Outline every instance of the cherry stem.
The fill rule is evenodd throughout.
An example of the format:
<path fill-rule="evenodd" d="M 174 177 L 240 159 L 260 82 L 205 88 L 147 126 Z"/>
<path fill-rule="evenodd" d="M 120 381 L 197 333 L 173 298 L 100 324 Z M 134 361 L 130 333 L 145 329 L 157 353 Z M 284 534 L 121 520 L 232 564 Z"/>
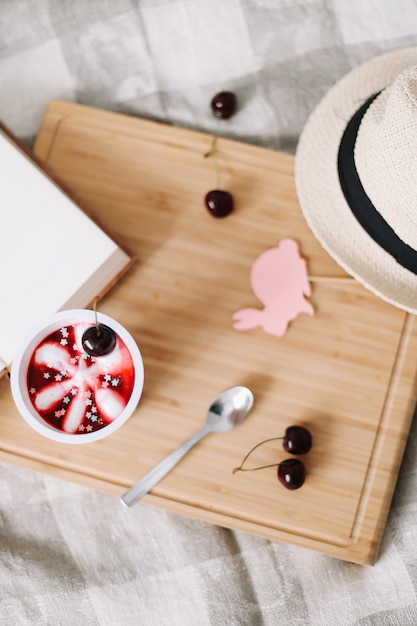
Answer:
<path fill-rule="evenodd" d="M 242 466 L 234 468 L 233 470 L 233 474 L 234 474 L 238 471 L 255 471 L 260 469 L 264 469 L 272 467 L 276 467 L 282 464 L 282 462 L 280 463 L 278 463 L 261 466 L 253 468 L 243 468 Z"/>
<path fill-rule="evenodd" d="M 218 137 L 217 135 L 218 134 L 214 135 L 213 134 L 209 150 L 204 154 L 205 159 L 206 158 L 212 155 L 216 148 L 217 141 Z"/>
<path fill-rule="evenodd" d="M 218 136 L 219 127 L 221 120 L 221 118 L 216 118 L 216 126 L 213 132 L 213 133 L 209 150 L 205 153 L 204 157 L 206 158 L 212 155 L 216 148 Z"/>
<path fill-rule="evenodd" d="M 211 157 L 213 162 L 216 174 L 216 189 L 220 189 L 220 168 L 218 164 L 217 159 L 213 156 Z"/>
<path fill-rule="evenodd" d="M 274 441 L 281 440 L 285 437 L 275 437 L 265 440 L 264 440 L 254 446 L 246 455 L 242 461 L 240 466 L 233 469 L 233 473 L 236 473 L 238 471 L 253 471 L 258 469 L 262 469 L 279 465 L 279 463 L 253 468 L 243 468 L 244 464 L 253 451 L 262 445 L 269 442 Z"/>
<path fill-rule="evenodd" d="M 99 337 L 101 333 L 100 328 L 99 321 L 98 323 L 97 308 L 97 304 L 98 298 L 94 299 L 93 308 L 95 315 L 95 322 L 97 334 L 98 338 Z"/>

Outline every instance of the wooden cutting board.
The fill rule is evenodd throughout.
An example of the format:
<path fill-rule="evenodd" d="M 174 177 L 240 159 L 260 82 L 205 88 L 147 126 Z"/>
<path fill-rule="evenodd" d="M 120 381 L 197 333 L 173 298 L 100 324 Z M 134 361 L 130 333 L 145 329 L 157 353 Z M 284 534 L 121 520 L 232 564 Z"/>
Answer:
<path fill-rule="evenodd" d="M 344 273 L 313 238 L 298 207 L 293 178 L 293 156 L 220 138 L 217 149 L 223 184 L 235 197 L 236 211 L 226 219 L 214 220 L 203 207 L 204 194 L 216 185 L 212 161 L 204 157 L 212 138 L 208 135 L 58 101 L 50 103 L 37 139 L 35 152 L 53 171 L 138 258 L 138 262 L 101 303 L 101 311 L 115 317 L 132 332 L 143 354 L 145 369 L 144 395 L 135 414 L 119 431 L 103 441 L 77 446 L 53 443 L 30 429 L 14 408 L 7 379 L 0 381 L 0 460 L 81 483 L 118 496 L 201 426 L 211 400 L 226 388 L 241 384 L 251 387 L 255 397 L 254 409 L 244 423 L 231 433 L 207 436 L 180 464 L 144 498 L 143 502 L 231 528 L 302 546 L 357 563 L 374 563 L 378 552 L 416 400 L 417 338 L 415 318 L 381 301 Z M 288 236 L 295 239 L 308 263 L 315 316 L 299 315 L 281 339 L 267 334 L 260 328 L 243 332 L 232 329 L 232 313 L 244 307 L 262 307 L 250 288 L 250 268 L 258 256 Z M 287 491 L 277 482 L 276 467 L 248 473 L 231 473 L 249 449 L 261 440 L 282 435 L 287 426 L 296 423 L 309 426 L 315 443 L 304 459 L 308 474 L 304 486 L 296 491 Z M 254 466 L 275 463 L 287 457 L 279 441 L 259 447 L 251 460 Z"/>

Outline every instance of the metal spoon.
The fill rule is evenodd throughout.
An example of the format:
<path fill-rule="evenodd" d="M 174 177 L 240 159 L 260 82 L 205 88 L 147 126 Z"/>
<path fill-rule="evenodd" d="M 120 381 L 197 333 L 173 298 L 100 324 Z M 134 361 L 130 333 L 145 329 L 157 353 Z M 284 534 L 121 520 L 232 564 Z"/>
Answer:
<path fill-rule="evenodd" d="M 204 426 L 151 470 L 140 480 L 121 496 L 121 502 L 125 505 L 130 507 L 152 489 L 191 449 L 196 444 L 205 436 L 214 432 L 227 432 L 242 422 L 253 406 L 254 398 L 252 392 L 244 386 L 236 386 L 225 391 L 212 403 L 208 410 Z"/>

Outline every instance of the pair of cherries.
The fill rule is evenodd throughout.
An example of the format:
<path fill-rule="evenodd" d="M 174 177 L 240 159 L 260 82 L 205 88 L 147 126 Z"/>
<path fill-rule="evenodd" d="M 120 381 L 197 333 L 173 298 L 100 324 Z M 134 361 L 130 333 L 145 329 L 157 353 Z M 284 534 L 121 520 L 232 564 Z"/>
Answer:
<path fill-rule="evenodd" d="M 240 466 L 235 468 L 232 472 L 243 471 L 251 471 L 273 467 L 277 467 L 277 476 L 280 483 L 289 490 L 294 490 L 299 488 L 304 484 L 306 473 L 304 464 L 300 459 L 292 458 L 287 459 L 279 463 L 253 468 L 244 468 L 243 465 L 254 450 L 260 446 L 268 442 L 278 440 L 282 440 L 284 449 L 289 453 L 295 455 L 302 455 L 308 453 L 312 446 L 312 437 L 310 432 L 307 428 L 297 425 L 288 426 L 283 437 L 276 437 L 262 441 L 252 448 L 244 458 Z"/>
<path fill-rule="evenodd" d="M 205 156 L 211 156 L 216 167 L 218 188 L 208 192 L 205 197 L 205 204 L 207 209 L 212 216 L 218 218 L 225 217 L 233 211 L 234 204 L 232 195 L 226 190 L 219 189 L 219 168 L 213 155 L 218 135 L 214 135 L 212 141 L 211 148 Z M 237 104 L 237 100 L 235 94 L 229 91 L 223 91 L 216 94 L 211 101 L 211 109 L 214 116 L 220 120 L 225 120 L 230 118 L 235 112 Z"/>

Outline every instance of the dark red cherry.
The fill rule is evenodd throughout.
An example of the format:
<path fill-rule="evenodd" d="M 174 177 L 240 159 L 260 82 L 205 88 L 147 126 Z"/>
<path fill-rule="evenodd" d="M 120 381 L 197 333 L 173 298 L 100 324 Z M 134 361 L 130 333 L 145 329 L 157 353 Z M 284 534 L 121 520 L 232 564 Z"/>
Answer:
<path fill-rule="evenodd" d="M 102 323 L 97 325 L 94 325 L 85 330 L 82 337 L 82 344 L 83 348 L 89 355 L 97 357 L 103 356 L 111 352 L 114 348 L 116 344 L 116 333 L 110 328 Z"/>
<path fill-rule="evenodd" d="M 306 472 L 304 464 L 299 459 L 295 459 L 288 459 L 280 463 L 277 471 L 278 479 L 283 486 L 290 490 L 294 490 L 300 488 L 304 484 Z"/>
<path fill-rule="evenodd" d="M 236 109 L 237 102 L 236 97 L 234 93 L 229 91 L 224 91 L 216 94 L 212 99 L 211 104 L 211 108 L 215 116 L 222 119 L 227 119 L 231 117 L 234 113 Z"/>
<path fill-rule="evenodd" d="M 312 448 L 312 436 L 308 429 L 302 426 L 293 425 L 286 428 L 283 444 L 284 449 L 288 452 L 295 455 L 306 454 Z"/>
<path fill-rule="evenodd" d="M 230 214 L 233 210 L 234 203 L 232 195 L 228 191 L 222 190 L 212 190 L 207 193 L 205 197 L 205 204 L 210 214 L 215 217 L 218 218 L 224 217 Z"/>

